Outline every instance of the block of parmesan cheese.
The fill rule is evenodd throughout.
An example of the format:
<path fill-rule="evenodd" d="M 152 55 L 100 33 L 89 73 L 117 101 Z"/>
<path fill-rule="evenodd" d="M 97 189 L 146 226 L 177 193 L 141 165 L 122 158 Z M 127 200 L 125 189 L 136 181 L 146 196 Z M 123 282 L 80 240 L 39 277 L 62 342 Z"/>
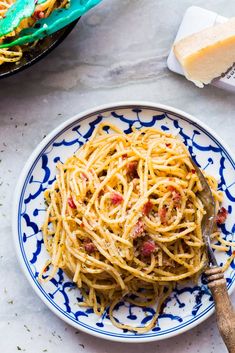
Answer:
<path fill-rule="evenodd" d="M 235 18 L 231 18 L 231 19 L 221 24 L 216 25 L 184 38 L 177 42 L 174 46 L 174 52 L 183 69 L 187 79 L 195 83 L 198 87 L 202 87 L 206 84 L 208 84 L 215 78 L 219 77 L 231 67 L 235 61 Z"/>

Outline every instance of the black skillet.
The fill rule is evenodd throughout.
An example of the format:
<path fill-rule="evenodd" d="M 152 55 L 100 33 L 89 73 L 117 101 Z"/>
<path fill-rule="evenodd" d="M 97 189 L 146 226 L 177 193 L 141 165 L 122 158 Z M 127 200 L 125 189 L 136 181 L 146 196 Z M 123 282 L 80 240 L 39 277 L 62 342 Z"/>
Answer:
<path fill-rule="evenodd" d="M 28 51 L 26 51 L 21 59 L 18 64 L 12 63 L 5 63 L 0 66 L 0 78 L 4 78 L 10 76 L 19 72 L 31 66 L 43 58 L 59 45 L 68 35 L 72 31 L 79 19 L 78 19 L 67 26 L 47 37 L 41 40 L 32 48 Z"/>

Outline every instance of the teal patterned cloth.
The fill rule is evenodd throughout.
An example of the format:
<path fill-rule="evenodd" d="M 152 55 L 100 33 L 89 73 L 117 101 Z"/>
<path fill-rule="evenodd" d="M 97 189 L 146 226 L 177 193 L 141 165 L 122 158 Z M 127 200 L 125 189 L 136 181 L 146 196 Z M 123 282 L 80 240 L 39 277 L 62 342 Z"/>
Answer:
<path fill-rule="evenodd" d="M 37 4 L 41 4 L 45 2 L 47 0 L 39 0 L 36 2 L 33 0 L 16 0 L 16 2 L 11 6 L 2 19 L 0 19 L 0 36 L 3 36 L 8 34 L 12 32 L 16 28 L 17 28 L 20 23 L 22 19 L 26 18 L 32 15 L 35 9 L 36 5 Z"/>
<path fill-rule="evenodd" d="M 69 4 L 67 7 L 54 10 L 49 17 L 41 19 L 35 23 L 33 27 L 23 29 L 16 38 L 7 43 L 5 42 L 0 45 L 0 48 L 8 48 L 17 45 L 21 45 L 33 42 L 52 34 L 57 31 L 66 26 L 83 15 L 103 0 L 70 0 Z M 0 20 L 0 36 L 3 36 L 13 31 L 19 24 L 22 19 L 31 16 L 35 8 L 35 0 L 17 0 L 13 6 L 7 11 L 6 17 Z M 37 4 L 45 2 L 45 0 L 38 0 Z"/>

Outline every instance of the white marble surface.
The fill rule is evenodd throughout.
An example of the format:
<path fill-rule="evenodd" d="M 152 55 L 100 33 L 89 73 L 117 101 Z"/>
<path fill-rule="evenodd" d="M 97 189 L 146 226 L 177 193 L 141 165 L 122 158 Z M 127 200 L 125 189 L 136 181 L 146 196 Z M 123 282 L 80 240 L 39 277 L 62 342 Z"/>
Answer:
<path fill-rule="evenodd" d="M 234 152 L 235 116 L 235 95 L 212 87 L 198 89 L 184 79 L 168 71 L 166 64 L 166 58 L 183 14 L 187 7 L 194 5 L 204 6 L 225 16 L 235 16 L 235 2 L 226 0 L 130 0 L 105 0 L 102 4 L 82 19 L 73 32 L 62 45 L 40 63 L 16 76 L 0 81 L 0 236 L 0 353 L 26 352 L 35 353 L 43 352 L 54 353 L 82 352 L 86 353 L 117 353 L 121 351 L 128 353 L 156 352 L 167 353 L 208 353 L 222 353 L 226 350 L 218 334 L 214 316 L 196 328 L 180 336 L 164 341 L 146 344 L 119 344 L 101 340 L 79 332 L 67 325 L 50 312 L 33 291 L 21 271 L 17 262 L 12 242 L 11 225 L 11 202 L 16 181 L 27 158 L 44 136 L 59 124 L 76 113 L 96 105 L 119 100 L 147 100 L 171 105 L 193 114 L 214 128 Z M 232 297 L 235 305 L 235 292 Z"/>

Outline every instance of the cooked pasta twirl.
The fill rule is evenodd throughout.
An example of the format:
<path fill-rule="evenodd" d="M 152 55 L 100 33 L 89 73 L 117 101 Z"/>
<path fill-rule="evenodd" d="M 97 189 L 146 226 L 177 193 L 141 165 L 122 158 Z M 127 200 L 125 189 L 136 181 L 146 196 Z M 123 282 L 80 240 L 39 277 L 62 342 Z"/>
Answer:
<path fill-rule="evenodd" d="M 150 330 L 155 324 L 162 304 L 169 295 L 176 282 L 191 279 L 197 279 L 207 262 L 201 227 L 201 222 L 206 210 L 196 193 L 202 188 L 197 174 L 191 162 L 187 148 L 180 140 L 171 134 L 151 128 L 143 128 L 126 134 L 113 125 L 101 123 L 96 129 L 90 140 L 85 143 L 79 150 L 64 163 L 59 162 L 57 166 L 58 172 L 56 179 L 51 188 L 46 190 L 45 195 L 47 206 L 46 218 L 43 227 L 44 242 L 50 257 L 40 275 L 40 280 L 50 280 L 60 267 L 71 277 L 83 294 L 83 302 L 78 305 L 92 307 L 95 313 L 100 314 L 109 306 L 110 318 L 114 325 L 141 333 Z M 150 323 L 143 327 L 131 327 L 114 319 L 114 306 L 123 299 L 140 306 L 156 305 L 156 313 Z M 212 190 L 218 211 L 223 195 L 217 191 L 217 181 L 212 177 L 206 176 Z M 215 232 L 213 237 L 220 241 L 219 233 Z M 50 271 L 44 272 L 50 264 Z M 227 248 L 229 244 L 225 243 L 222 247 Z"/>

